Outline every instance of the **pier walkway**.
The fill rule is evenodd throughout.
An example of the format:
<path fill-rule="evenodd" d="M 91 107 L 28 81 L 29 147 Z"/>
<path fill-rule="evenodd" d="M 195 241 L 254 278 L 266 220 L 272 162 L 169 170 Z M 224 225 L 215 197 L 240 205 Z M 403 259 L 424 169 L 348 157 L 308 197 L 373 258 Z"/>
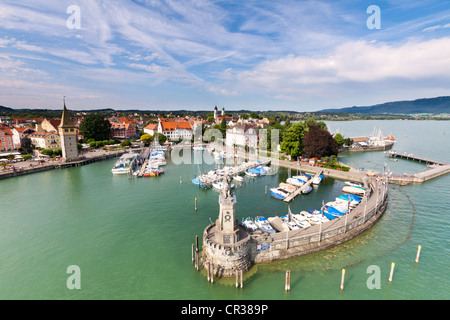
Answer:
<path fill-rule="evenodd" d="M 289 202 L 291 201 L 297 196 L 308 186 L 310 186 L 314 179 L 318 177 L 321 173 L 322 175 L 323 170 L 319 170 L 315 175 L 313 178 L 311 178 L 304 184 L 295 191 L 288 196 L 284 199 L 282 200 L 285 202 Z"/>
<path fill-rule="evenodd" d="M 389 176 L 389 182 L 402 185 L 406 185 L 410 183 L 422 183 L 434 178 L 450 173 L 450 165 L 442 162 L 435 161 L 425 158 L 414 156 L 415 155 L 405 153 L 401 154 L 394 151 L 387 152 L 389 157 L 401 158 L 427 164 L 426 165 L 430 168 L 426 170 L 415 174 L 393 175 Z"/>

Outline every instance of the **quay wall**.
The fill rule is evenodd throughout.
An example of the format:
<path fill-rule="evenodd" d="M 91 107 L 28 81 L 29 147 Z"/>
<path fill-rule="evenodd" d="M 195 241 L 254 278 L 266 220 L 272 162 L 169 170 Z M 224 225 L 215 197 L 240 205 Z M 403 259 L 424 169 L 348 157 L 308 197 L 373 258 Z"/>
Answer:
<path fill-rule="evenodd" d="M 84 159 L 72 162 L 67 162 L 51 164 L 41 165 L 37 165 L 33 167 L 23 168 L 18 169 L 0 173 L 0 179 L 10 178 L 14 177 L 28 174 L 41 172 L 49 170 L 66 168 L 70 167 L 81 166 L 91 163 L 115 157 L 120 156 L 127 151 L 122 150 L 112 153 L 104 154 L 97 156 Z"/>
<path fill-rule="evenodd" d="M 300 232 L 292 231 L 274 234 L 267 236 L 255 236 L 251 238 L 253 243 L 251 255 L 254 263 L 264 263 L 296 257 L 316 252 L 333 247 L 349 240 L 369 229 L 379 220 L 387 207 L 388 200 L 387 186 L 382 186 L 378 198 L 374 195 L 369 199 L 365 198 L 358 207 L 353 210 L 349 215 L 340 218 L 326 223 L 321 229 L 320 225 L 313 226 Z M 372 183 L 371 188 L 375 187 Z"/>

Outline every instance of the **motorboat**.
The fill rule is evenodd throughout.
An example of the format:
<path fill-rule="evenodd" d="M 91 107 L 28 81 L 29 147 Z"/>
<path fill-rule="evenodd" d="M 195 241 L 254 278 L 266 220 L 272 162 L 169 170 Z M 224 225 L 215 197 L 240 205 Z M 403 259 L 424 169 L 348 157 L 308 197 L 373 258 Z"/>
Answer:
<path fill-rule="evenodd" d="M 193 180 L 192 178 L 192 183 L 197 186 L 201 188 L 202 188 L 206 189 L 210 187 L 205 183 L 204 182 L 201 178 L 194 178 Z"/>
<path fill-rule="evenodd" d="M 276 232 L 271 225 L 267 219 L 263 216 L 259 216 L 255 218 L 255 223 L 259 229 L 270 234 L 272 234 Z"/>
<path fill-rule="evenodd" d="M 114 175 L 119 174 L 126 174 L 130 172 L 133 172 L 136 166 L 137 166 L 138 158 L 139 155 L 135 153 L 127 153 L 122 155 L 119 159 L 114 165 L 111 171 Z"/>
<path fill-rule="evenodd" d="M 331 206 L 328 206 L 326 210 L 327 213 L 332 215 L 336 217 L 344 216 L 346 214 L 343 211 L 339 210 L 335 207 Z M 327 217 L 328 219 L 328 216 Z"/>
<path fill-rule="evenodd" d="M 308 177 L 304 175 L 296 175 L 298 176 L 294 176 L 291 178 L 297 179 L 304 183 L 308 182 L 309 181 L 309 177 Z"/>
<path fill-rule="evenodd" d="M 218 190 L 222 190 L 223 184 L 222 182 L 216 182 L 218 183 L 214 183 L 213 182 L 212 187 Z M 234 182 L 232 185 L 231 183 L 231 187 L 232 189 L 236 188 L 236 184 Z"/>
<path fill-rule="evenodd" d="M 244 173 L 248 176 L 253 177 L 257 177 L 258 175 L 258 174 L 253 172 L 247 171 Z"/>
<path fill-rule="evenodd" d="M 307 220 L 309 219 L 301 214 L 292 214 L 292 217 L 295 222 L 302 228 L 306 228 L 311 226 L 311 223 Z"/>
<path fill-rule="evenodd" d="M 243 182 L 244 180 L 244 178 L 238 175 L 237 175 L 233 177 L 233 179 L 239 182 Z"/>
<path fill-rule="evenodd" d="M 279 186 L 279 188 L 281 188 L 288 192 L 288 193 L 292 193 L 296 191 L 297 189 L 298 188 L 294 186 L 287 183 L 280 183 Z"/>
<path fill-rule="evenodd" d="M 281 217 L 282 221 L 288 226 L 289 230 L 295 230 L 300 229 L 300 226 L 294 221 L 289 219 L 287 215 L 285 215 Z"/>
<path fill-rule="evenodd" d="M 290 231 L 289 230 L 289 228 L 283 221 L 280 217 L 276 216 L 277 217 L 269 217 L 268 220 L 271 226 L 276 230 L 280 232 Z"/>
<path fill-rule="evenodd" d="M 298 179 L 292 178 L 288 178 L 286 181 L 286 183 L 291 184 L 291 185 L 299 187 L 303 185 L 304 183 L 304 182 Z"/>
<path fill-rule="evenodd" d="M 282 188 L 271 188 L 270 190 L 270 194 L 274 197 L 278 199 L 282 200 L 288 196 L 289 194 L 289 192 L 288 192 Z"/>
<path fill-rule="evenodd" d="M 317 185 L 321 183 L 321 182 L 324 177 L 323 175 L 318 175 L 320 176 L 314 177 L 313 182 L 313 184 Z"/>
<path fill-rule="evenodd" d="M 302 194 L 307 194 L 311 192 L 312 191 L 312 187 L 308 185 L 307 187 L 306 185 L 302 191 Z"/>
<path fill-rule="evenodd" d="M 345 184 L 348 186 L 362 187 L 363 186 L 359 183 L 350 181 L 346 181 Z"/>
<path fill-rule="evenodd" d="M 242 225 L 243 223 L 244 227 L 251 231 L 255 231 L 258 230 L 258 226 L 256 224 L 253 220 L 252 218 L 248 217 L 242 220 Z"/>
<path fill-rule="evenodd" d="M 364 188 L 355 186 L 345 186 L 342 190 L 342 192 L 347 193 L 358 195 L 364 195 L 366 191 Z"/>

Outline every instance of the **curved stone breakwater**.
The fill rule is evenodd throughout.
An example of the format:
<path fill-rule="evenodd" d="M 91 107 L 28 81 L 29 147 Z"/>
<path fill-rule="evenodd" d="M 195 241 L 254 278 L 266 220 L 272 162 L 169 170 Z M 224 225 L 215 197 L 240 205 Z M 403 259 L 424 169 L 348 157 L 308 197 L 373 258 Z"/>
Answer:
<path fill-rule="evenodd" d="M 360 204 L 349 213 L 337 219 L 319 225 L 315 225 L 308 228 L 270 234 L 261 231 L 249 232 L 240 226 L 237 236 L 238 241 L 231 245 L 218 244 L 215 240 L 215 222 L 205 228 L 203 235 L 202 263 L 205 268 L 215 276 L 230 277 L 235 276 L 238 271 L 247 271 L 253 264 L 269 262 L 301 256 L 336 246 L 353 238 L 370 228 L 378 221 L 386 209 L 388 196 L 388 183 L 382 178 L 366 178 L 368 189 Z"/>

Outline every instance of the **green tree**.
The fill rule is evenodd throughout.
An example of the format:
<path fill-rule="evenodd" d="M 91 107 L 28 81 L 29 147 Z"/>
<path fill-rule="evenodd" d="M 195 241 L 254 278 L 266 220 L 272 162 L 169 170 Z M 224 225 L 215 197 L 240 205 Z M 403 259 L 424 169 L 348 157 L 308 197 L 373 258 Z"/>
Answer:
<path fill-rule="evenodd" d="M 334 138 L 340 147 L 341 146 L 344 144 L 344 140 L 343 136 L 339 133 L 337 133 L 334 137 Z"/>
<path fill-rule="evenodd" d="M 52 149 L 44 149 L 39 152 L 43 155 L 52 156 L 54 153 Z"/>
<path fill-rule="evenodd" d="M 283 134 L 283 140 L 281 144 L 281 151 L 290 155 L 295 158 L 301 155 L 303 148 L 303 138 L 305 134 L 308 130 L 308 126 L 303 122 L 298 122 L 300 123 L 295 123 L 290 126 Z"/>
<path fill-rule="evenodd" d="M 80 125 L 79 129 L 85 140 L 93 139 L 96 141 L 102 141 L 109 138 L 111 130 L 111 125 L 109 121 L 104 119 L 103 115 L 96 113 L 91 113 L 84 117 Z"/>

